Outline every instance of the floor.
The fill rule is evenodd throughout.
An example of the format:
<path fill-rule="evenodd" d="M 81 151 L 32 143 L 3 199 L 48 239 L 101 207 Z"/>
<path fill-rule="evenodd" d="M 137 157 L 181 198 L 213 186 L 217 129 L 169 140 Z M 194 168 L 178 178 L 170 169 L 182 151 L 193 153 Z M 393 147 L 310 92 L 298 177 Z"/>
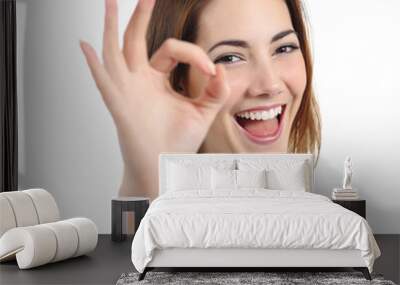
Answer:
<path fill-rule="evenodd" d="M 110 284 L 115 284 L 121 274 L 125 272 L 135 271 L 130 259 L 130 247 L 131 243 L 127 241 L 119 243 L 112 242 L 110 235 L 99 235 L 98 245 L 94 251 L 86 256 L 82 256 L 72 259 L 65 260 L 57 263 L 53 263 L 27 270 L 19 270 L 15 262 L 0 263 L 0 285 L 17 284 Z"/>
<path fill-rule="evenodd" d="M 19 270 L 15 261 L 0 264 L 0 285 L 17 284 L 115 284 L 121 274 L 125 272 L 135 271 L 130 259 L 130 252 L 131 240 L 119 243 L 112 242 L 109 235 L 100 235 L 98 245 L 95 251 L 86 256 L 83 256 L 27 270 Z M 385 278 L 393 281 L 399 285 L 400 273 L 400 235 L 374 235 L 382 252 L 382 256 L 375 261 L 374 272 L 384 274 Z"/>

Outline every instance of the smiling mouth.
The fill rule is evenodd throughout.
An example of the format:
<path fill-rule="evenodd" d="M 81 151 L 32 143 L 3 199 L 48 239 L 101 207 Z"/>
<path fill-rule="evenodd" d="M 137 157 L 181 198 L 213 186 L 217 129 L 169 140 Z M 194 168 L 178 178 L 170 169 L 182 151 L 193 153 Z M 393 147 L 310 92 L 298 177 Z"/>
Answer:
<path fill-rule="evenodd" d="M 286 104 L 280 104 L 269 107 L 263 107 L 255 108 L 239 112 L 234 115 L 235 120 L 240 130 L 244 133 L 247 138 L 256 143 L 266 144 L 271 143 L 277 140 L 282 132 L 283 118 L 285 114 Z"/>

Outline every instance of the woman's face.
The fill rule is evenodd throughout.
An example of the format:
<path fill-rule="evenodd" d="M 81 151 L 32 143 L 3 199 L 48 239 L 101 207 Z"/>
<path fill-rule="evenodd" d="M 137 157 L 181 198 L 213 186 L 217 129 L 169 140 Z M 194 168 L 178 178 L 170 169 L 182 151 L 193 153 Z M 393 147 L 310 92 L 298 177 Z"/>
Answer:
<path fill-rule="evenodd" d="M 250 1 L 236 0 L 213 0 L 205 8 L 200 16 L 199 23 L 198 37 L 195 43 L 204 49 L 214 63 L 222 63 L 226 69 L 227 81 L 231 91 L 230 99 L 219 113 L 214 121 L 202 146 L 201 152 L 224 152 L 228 153 L 253 152 L 287 152 L 290 130 L 306 87 L 306 72 L 304 59 L 300 48 L 299 41 L 295 33 L 280 33 L 293 30 L 289 12 L 284 0 L 254 0 Z M 201 75 L 199 71 L 191 67 L 188 74 L 187 88 L 188 96 L 195 97 L 199 96 L 207 84 L 207 78 Z"/>

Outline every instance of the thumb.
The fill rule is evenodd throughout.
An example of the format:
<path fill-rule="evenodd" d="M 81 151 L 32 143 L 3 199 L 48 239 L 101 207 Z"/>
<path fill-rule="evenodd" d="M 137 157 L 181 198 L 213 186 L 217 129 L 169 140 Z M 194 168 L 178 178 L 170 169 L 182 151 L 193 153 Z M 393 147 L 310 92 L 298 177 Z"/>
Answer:
<path fill-rule="evenodd" d="M 200 112 L 207 116 L 215 117 L 215 116 L 224 105 L 228 98 L 230 94 L 230 90 L 229 86 L 226 81 L 226 70 L 222 64 L 216 64 L 216 74 L 210 78 L 208 84 L 205 89 L 203 94 L 196 98 L 195 98 L 193 102 Z"/>

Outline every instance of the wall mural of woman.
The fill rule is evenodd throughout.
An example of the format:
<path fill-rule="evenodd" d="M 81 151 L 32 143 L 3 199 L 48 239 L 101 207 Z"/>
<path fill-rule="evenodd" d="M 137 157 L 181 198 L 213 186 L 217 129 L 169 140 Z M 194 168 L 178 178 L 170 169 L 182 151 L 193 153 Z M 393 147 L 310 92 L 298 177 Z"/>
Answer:
<path fill-rule="evenodd" d="M 81 41 L 81 47 L 103 99 L 115 122 L 124 163 L 124 176 L 119 195 L 144 195 L 154 199 L 158 194 L 158 155 L 162 152 L 222 153 L 297 153 L 310 152 L 318 156 L 321 142 L 319 109 L 312 87 L 312 61 L 305 15 L 301 0 L 255 0 L 250 3 L 239 0 L 174 0 L 168 1 L 140 0 L 125 31 L 123 47 L 118 45 L 118 9 L 116 0 L 106 0 L 106 9 L 103 48 L 103 64 L 99 60 L 94 49 L 86 42 Z"/>

